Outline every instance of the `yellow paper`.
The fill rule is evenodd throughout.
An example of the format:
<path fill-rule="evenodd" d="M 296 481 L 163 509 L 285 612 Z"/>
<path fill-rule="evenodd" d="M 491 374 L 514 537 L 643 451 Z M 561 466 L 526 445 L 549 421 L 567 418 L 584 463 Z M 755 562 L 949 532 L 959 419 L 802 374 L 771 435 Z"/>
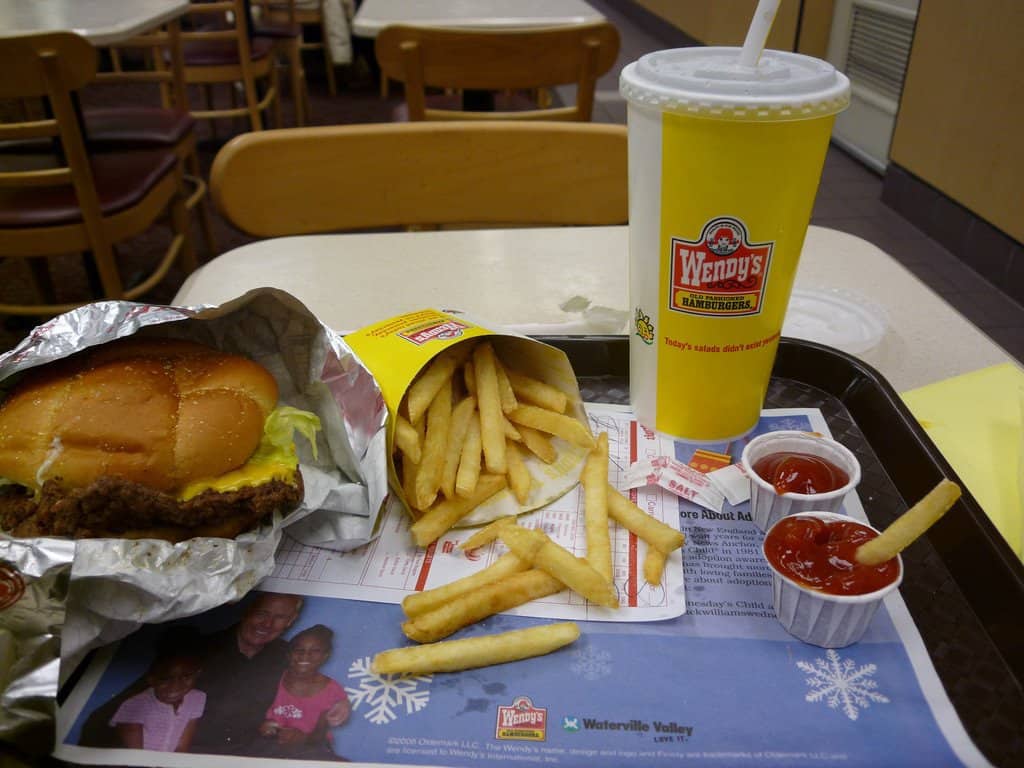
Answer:
<path fill-rule="evenodd" d="M 1024 418 L 1024 370 L 1014 363 L 1004 363 L 926 386 L 901 394 L 907 405 L 1018 556 L 1024 556 Z"/>

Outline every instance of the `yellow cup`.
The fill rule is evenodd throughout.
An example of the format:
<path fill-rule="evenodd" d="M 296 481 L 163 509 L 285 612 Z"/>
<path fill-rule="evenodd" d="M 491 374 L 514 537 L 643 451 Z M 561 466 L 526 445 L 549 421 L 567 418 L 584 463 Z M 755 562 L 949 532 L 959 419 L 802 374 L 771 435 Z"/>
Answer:
<path fill-rule="evenodd" d="M 697 443 L 734 439 L 752 430 L 759 418 L 835 115 L 848 104 L 849 81 L 825 62 L 796 54 L 766 51 L 757 67 L 745 68 L 736 64 L 739 48 L 694 48 L 658 52 L 641 58 L 622 71 L 621 89 L 629 104 L 630 220 L 630 292 L 633 315 L 630 346 L 631 401 L 641 423 L 655 430 Z"/>

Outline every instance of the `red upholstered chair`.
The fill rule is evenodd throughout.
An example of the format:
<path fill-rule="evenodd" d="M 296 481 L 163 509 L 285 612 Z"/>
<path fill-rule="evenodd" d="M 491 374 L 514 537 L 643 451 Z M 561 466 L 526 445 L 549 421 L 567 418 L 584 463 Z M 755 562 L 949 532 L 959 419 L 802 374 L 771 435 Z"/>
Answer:
<path fill-rule="evenodd" d="M 4 155 L 0 179 L 0 258 L 28 259 L 37 285 L 44 293 L 39 304 L 23 305 L 0 304 L 0 314 L 43 315 L 59 313 L 99 297 L 93 296 L 79 301 L 58 303 L 53 299 L 45 258 L 79 251 L 90 254 L 102 298 L 129 299 L 140 297 L 159 283 L 179 257 L 187 273 L 197 266 L 189 238 L 181 164 L 174 151 L 161 149 L 87 155 L 72 93 L 93 79 L 97 65 L 97 52 L 87 41 L 71 33 L 56 33 L 0 39 L 0 66 L 17 76 L 0 79 L 0 99 L 44 99 L 50 116 L 0 123 L 0 141 L 25 141 L 33 147 L 33 155 Z M 165 215 L 171 220 L 172 238 L 164 255 L 141 282 L 126 287 L 120 273 L 114 244 L 145 232 Z M 41 149 L 53 147 L 48 157 L 41 157 Z M 22 169 L 10 168 L 21 160 Z"/>
<path fill-rule="evenodd" d="M 287 62 L 290 78 L 291 93 L 294 104 L 296 125 L 300 127 L 306 124 L 310 116 L 310 108 L 305 75 L 301 54 L 303 46 L 303 27 L 299 21 L 295 0 L 250 0 L 252 7 L 259 9 L 259 17 L 253 22 L 252 37 L 271 39 L 275 44 L 281 57 Z"/>
<path fill-rule="evenodd" d="M 86 109 L 83 114 L 85 140 L 90 152 L 101 152 L 159 148 L 172 149 L 182 161 L 186 170 L 186 181 L 194 188 L 186 204 L 190 211 L 197 211 L 208 251 L 211 257 L 218 253 L 206 184 L 202 176 L 196 145 L 195 119 L 190 113 L 185 89 L 183 61 L 179 26 L 176 21 L 161 29 L 113 45 L 108 50 L 110 68 L 96 74 L 96 83 L 154 83 L 159 85 L 162 106 L 121 105 Z M 126 53 L 135 55 L 135 61 L 129 66 Z"/>
<path fill-rule="evenodd" d="M 187 15 L 192 27 L 182 32 L 185 82 L 202 86 L 206 95 L 206 109 L 190 109 L 194 118 L 209 119 L 243 116 L 249 119 L 251 130 L 257 131 L 263 128 L 262 113 L 273 107 L 275 125 L 280 126 L 281 120 L 277 72 L 274 61 L 275 41 L 267 37 L 250 37 L 247 11 L 244 0 L 215 0 L 211 2 L 191 1 Z M 216 108 L 212 100 L 212 87 L 216 84 L 229 84 L 232 101 L 232 107 Z M 244 105 L 234 105 L 236 83 L 240 84 L 244 95 Z M 263 95 L 257 93 L 257 81 L 267 83 Z"/>
<path fill-rule="evenodd" d="M 489 119 L 591 121 L 596 80 L 611 68 L 617 57 L 620 41 L 616 28 L 608 22 L 519 30 L 479 30 L 393 25 L 381 30 L 375 42 L 375 53 L 384 78 L 404 83 L 405 111 L 396 113 L 396 119 L 421 120 L 450 120 Z M 523 101 L 520 91 L 546 91 L 549 87 L 575 83 L 577 90 L 576 104 L 555 108 L 541 101 Z M 469 112 L 460 100 L 444 95 L 427 95 L 428 87 L 459 92 L 474 91 L 496 92 L 490 110 Z"/>

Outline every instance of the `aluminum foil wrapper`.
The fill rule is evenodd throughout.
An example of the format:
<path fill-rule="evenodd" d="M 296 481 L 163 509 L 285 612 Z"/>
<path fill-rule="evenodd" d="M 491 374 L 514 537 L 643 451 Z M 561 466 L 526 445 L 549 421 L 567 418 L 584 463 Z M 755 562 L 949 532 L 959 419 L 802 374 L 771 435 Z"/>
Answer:
<path fill-rule="evenodd" d="M 50 538 L 27 540 L 0 538 L 0 691 L 0 740 L 24 754 L 43 755 L 52 751 L 55 735 L 56 696 L 58 689 L 61 635 L 75 544 L 71 540 Z"/>
<path fill-rule="evenodd" d="M 77 541 L 62 648 L 62 676 L 67 677 L 88 650 L 121 639 L 142 624 L 190 616 L 239 599 L 273 570 L 275 550 L 284 531 L 306 544 L 340 550 L 353 549 L 370 541 L 387 492 L 386 427 L 387 411 L 377 383 L 337 333 L 320 323 L 299 300 L 278 289 L 258 289 L 217 307 L 174 307 L 110 301 L 91 304 L 57 317 L 36 328 L 22 344 L 0 357 L 0 384 L 21 371 L 62 358 L 86 348 L 136 334 L 189 339 L 260 362 L 275 376 L 280 390 L 280 403 L 315 412 L 322 421 L 316 460 L 304 438 L 296 439 L 305 488 L 303 504 L 289 515 L 232 539 L 198 538 L 174 544 L 156 540 L 86 539 Z"/>

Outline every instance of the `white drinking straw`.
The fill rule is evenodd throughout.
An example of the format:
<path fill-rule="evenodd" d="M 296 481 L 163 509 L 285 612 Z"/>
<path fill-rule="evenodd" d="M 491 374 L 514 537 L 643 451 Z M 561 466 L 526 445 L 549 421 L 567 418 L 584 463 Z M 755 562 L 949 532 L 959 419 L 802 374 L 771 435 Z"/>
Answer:
<path fill-rule="evenodd" d="M 781 0 L 760 0 L 752 19 L 740 54 L 739 61 L 740 66 L 752 68 L 756 67 L 765 45 Z"/>

